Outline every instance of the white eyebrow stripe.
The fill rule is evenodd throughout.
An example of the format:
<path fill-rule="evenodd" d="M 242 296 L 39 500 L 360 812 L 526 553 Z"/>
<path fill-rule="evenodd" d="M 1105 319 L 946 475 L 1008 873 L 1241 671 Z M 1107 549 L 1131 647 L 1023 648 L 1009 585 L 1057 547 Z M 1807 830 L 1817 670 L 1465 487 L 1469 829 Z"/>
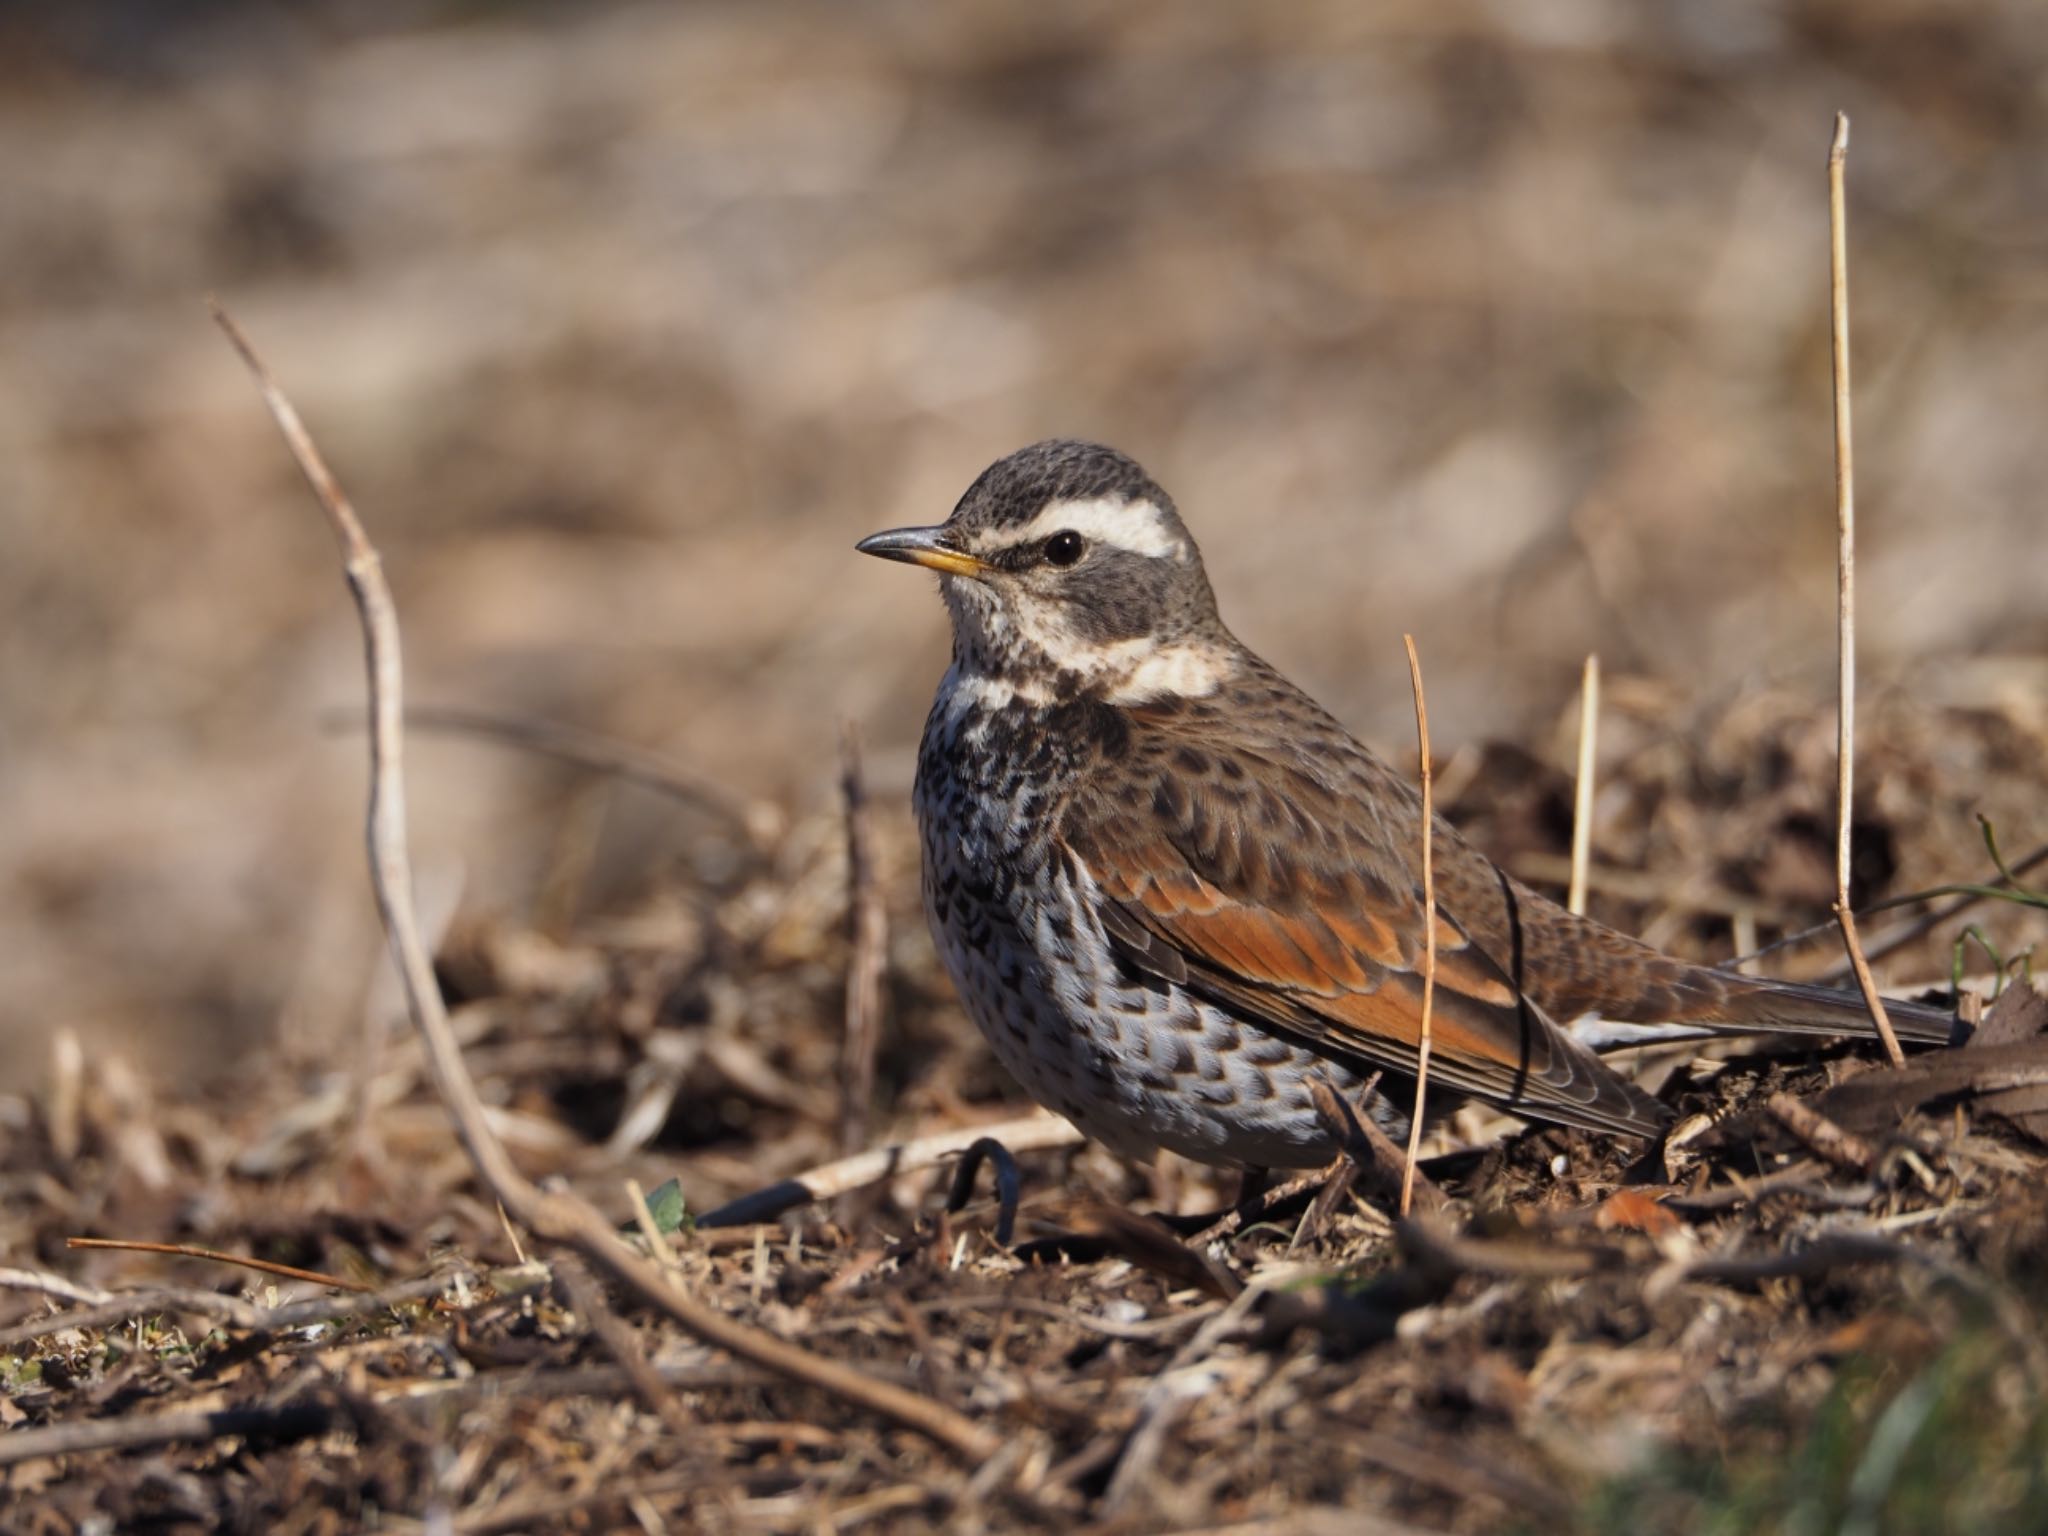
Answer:
<path fill-rule="evenodd" d="M 1183 558 L 1186 553 L 1186 543 L 1172 532 L 1157 506 L 1145 500 L 1124 501 L 1108 497 L 1095 499 L 1054 501 L 1021 528 L 1011 544 L 1031 543 L 1063 530 L 1071 530 L 1090 540 L 1141 556 Z"/>

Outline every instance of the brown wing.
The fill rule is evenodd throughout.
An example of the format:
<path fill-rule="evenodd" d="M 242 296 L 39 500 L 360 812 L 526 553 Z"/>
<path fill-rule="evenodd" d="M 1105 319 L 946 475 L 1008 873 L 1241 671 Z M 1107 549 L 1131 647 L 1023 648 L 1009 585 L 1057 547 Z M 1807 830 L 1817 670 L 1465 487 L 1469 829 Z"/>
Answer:
<path fill-rule="evenodd" d="M 1106 930 L 1132 965 L 1181 984 L 1241 1017 L 1333 1056 L 1413 1073 L 1418 1056 L 1423 964 L 1422 897 L 1394 836 L 1414 838 L 1415 828 L 1383 826 L 1373 797 L 1350 779 L 1351 761 L 1334 771 L 1256 753 L 1224 720 L 1174 722 L 1170 740 L 1143 709 L 1125 715 L 1131 732 L 1115 780 L 1149 782 L 1150 797 L 1125 794 L 1114 803 L 1099 787 L 1079 789 L 1064 808 L 1062 843 L 1104 896 Z M 1662 1124 L 1662 1110 L 1557 1028 L 1470 939 L 1448 905 L 1439 912 L 1430 1077 L 1533 1118 L 1602 1130 L 1651 1135 Z"/>
<path fill-rule="evenodd" d="M 1569 1022 L 1589 1014 L 1613 1023 L 1702 1026 L 1735 1035 L 1761 1032 L 1875 1037 L 1875 1029 L 1860 992 L 1749 976 L 1688 963 L 1659 952 L 1628 935 L 1570 911 L 1511 878 L 1453 830 L 1440 824 L 1436 873 L 1438 896 L 1478 947 L 1504 960 L 1527 992 L 1550 1017 Z M 1909 1042 L 1948 1044 L 1956 1033 L 1952 1010 L 1894 1001 L 1887 1008 L 1898 1037 Z"/>

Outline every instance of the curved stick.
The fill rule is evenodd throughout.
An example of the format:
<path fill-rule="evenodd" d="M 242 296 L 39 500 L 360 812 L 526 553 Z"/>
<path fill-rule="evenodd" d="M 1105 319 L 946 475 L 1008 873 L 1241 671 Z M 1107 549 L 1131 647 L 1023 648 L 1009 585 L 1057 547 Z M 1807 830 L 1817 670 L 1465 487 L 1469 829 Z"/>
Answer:
<path fill-rule="evenodd" d="M 395 609 L 377 552 L 291 404 L 238 325 L 215 300 L 211 312 L 255 378 L 268 408 L 337 537 L 364 638 L 369 686 L 371 780 L 366 832 L 375 898 L 433 1079 L 479 1180 L 514 1219 L 550 1243 L 570 1248 L 697 1337 L 784 1376 L 814 1386 L 925 1435 L 972 1463 L 986 1461 L 1004 1443 L 1001 1437 L 944 1405 L 741 1322 L 674 1286 L 661 1268 L 627 1248 L 600 1213 L 573 1192 L 541 1189 L 517 1171 L 491 1128 L 449 1022 L 414 908 L 404 811 L 402 669 Z"/>

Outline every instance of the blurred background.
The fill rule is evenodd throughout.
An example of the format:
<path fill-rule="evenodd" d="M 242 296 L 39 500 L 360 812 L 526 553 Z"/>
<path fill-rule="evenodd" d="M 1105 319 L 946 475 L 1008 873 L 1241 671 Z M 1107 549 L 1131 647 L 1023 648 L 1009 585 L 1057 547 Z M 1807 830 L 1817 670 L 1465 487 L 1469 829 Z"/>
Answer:
<path fill-rule="evenodd" d="M 985 463 L 1043 435 L 1095 436 L 1133 452 L 1179 499 L 1234 628 L 1376 744 L 1413 758 L 1401 632 L 1417 634 L 1439 750 L 1499 737 L 1560 765 L 1582 655 L 1603 654 L 1622 755 L 1632 706 L 1670 724 L 1766 688 L 1825 723 L 1834 657 L 1824 155 L 1834 110 L 1848 110 L 1866 693 L 2042 725 L 2047 689 L 2048 28 L 2025 0 L 1642 0 L 1193 3 L 191 4 L 0 5 L 0 1075 L 33 1082 L 60 1025 L 172 1075 L 210 1072 L 271 1041 L 329 1057 L 352 1041 L 379 949 L 360 858 L 361 746 L 332 722 L 361 699 L 360 646 L 328 534 L 202 299 L 218 292 L 291 391 L 381 547 L 404 619 L 412 700 L 576 726 L 652 750 L 789 819 L 833 806 L 841 722 L 859 722 L 892 880 L 907 883 L 903 801 L 916 734 L 946 647 L 930 582 L 851 554 L 867 531 L 940 518 Z M 602 910 L 699 851 L 701 812 L 473 739 L 413 742 L 412 821 L 429 905 L 544 925 Z"/>

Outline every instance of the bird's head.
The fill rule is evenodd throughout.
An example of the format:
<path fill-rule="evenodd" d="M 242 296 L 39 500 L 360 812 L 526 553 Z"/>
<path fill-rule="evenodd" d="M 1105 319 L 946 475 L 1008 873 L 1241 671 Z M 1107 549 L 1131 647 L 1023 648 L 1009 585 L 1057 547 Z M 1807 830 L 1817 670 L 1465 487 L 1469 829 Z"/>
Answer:
<path fill-rule="evenodd" d="M 993 464 L 970 486 L 944 524 L 880 532 L 858 543 L 860 552 L 935 569 L 953 621 L 956 664 L 969 672 L 1004 682 L 1021 695 L 1048 698 L 1089 694 L 1125 704 L 1170 694 L 1197 695 L 1214 690 L 1230 650 L 1196 546 L 1167 494 L 1133 460 L 1110 447 L 1055 439 L 1029 446 Z"/>

